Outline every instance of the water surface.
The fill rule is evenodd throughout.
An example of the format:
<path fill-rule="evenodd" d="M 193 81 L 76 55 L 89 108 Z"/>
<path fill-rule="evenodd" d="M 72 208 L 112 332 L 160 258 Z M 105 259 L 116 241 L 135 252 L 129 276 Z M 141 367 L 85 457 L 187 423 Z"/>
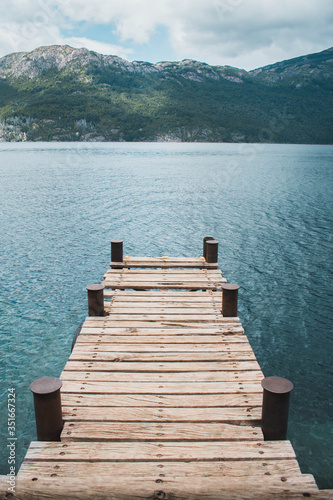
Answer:
<path fill-rule="evenodd" d="M 59 376 L 69 355 L 74 332 L 87 313 L 85 286 L 100 281 L 110 262 L 110 239 L 123 239 L 125 255 L 145 255 L 201 256 L 203 235 L 213 235 L 219 242 L 219 264 L 227 280 L 240 284 L 239 313 L 252 346 L 266 376 L 277 375 L 291 379 L 295 386 L 291 399 L 289 434 L 303 471 L 314 474 L 320 487 L 333 487 L 332 463 L 333 433 L 332 389 L 333 385 L 332 354 L 332 220 L 333 146 L 211 144 L 48 143 L 4 144 L 0 145 L 0 221 L 1 225 L 0 284 L 1 394 L 2 448 L 0 473 L 7 474 L 7 389 L 15 388 L 17 400 L 17 469 L 30 442 L 36 438 L 32 398 L 28 384 L 42 376 Z"/>

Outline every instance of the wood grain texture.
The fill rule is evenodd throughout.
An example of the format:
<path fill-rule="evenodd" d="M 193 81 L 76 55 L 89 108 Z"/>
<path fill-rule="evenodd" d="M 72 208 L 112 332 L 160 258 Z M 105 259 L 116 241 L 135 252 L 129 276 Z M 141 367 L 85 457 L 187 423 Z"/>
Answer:
<path fill-rule="evenodd" d="M 260 369 L 259 364 L 255 361 L 189 361 L 161 361 L 137 362 L 133 361 L 127 362 L 116 358 L 113 362 L 107 361 L 105 362 L 94 359 L 90 359 L 86 361 L 82 360 L 76 360 L 70 359 L 65 366 L 65 370 L 80 371 L 130 372 L 152 372 L 156 373 L 173 372 L 211 371 L 219 372 L 220 371 L 231 371 L 235 372 L 242 371 L 247 371 L 251 376 L 251 372 Z"/>
<path fill-rule="evenodd" d="M 215 382 L 185 382 L 181 383 L 177 382 L 108 382 L 101 381 L 97 382 L 87 380 L 86 382 L 77 381 L 70 381 L 64 380 L 61 391 L 81 394 L 85 393 L 114 394 L 198 394 L 251 393 L 262 393 L 261 383 L 252 381 L 248 382 L 235 381 Z"/>
<path fill-rule="evenodd" d="M 65 424 L 61 437 L 61 442 L 76 441 L 145 441 L 149 440 L 164 441 L 173 441 L 178 440 L 182 441 L 185 447 L 186 441 L 216 441 L 222 443 L 222 441 L 254 441 L 263 440 L 261 429 L 253 425 L 239 425 L 234 423 L 190 422 L 150 422 L 148 426 L 146 422 L 126 422 L 126 426 L 121 422 L 117 422 L 99 421 L 98 423 L 89 421 L 70 421 Z"/>
<path fill-rule="evenodd" d="M 213 372 L 215 371 L 176 372 L 130 372 L 108 371 L 72 371 L 65 369 L 62 373 L 60 378 L 63 380 L 82 381 L 113 382 L 161 382 L 165 383 L 170 382 L 184 383 L 195 382 L 244 382 L 255 381 L 260 383 L 264 376 L 261 371 L 221 371 Z"/>
<path fill-rule="evenodd" d="M 206 441 L 198 442 L 188 441 L 184 443 L 180 441 L 167 442 L 148 441 L 139 443 L 133 442 L 99 442 L 95 445 L 90 442 L 73 442 L 69 444 L 50 442 L 32 442 L 26 454 L 25 460 L 52 461 L 81 461 L 86 462 L 111 461 L 129 461 L 133 462 L 145 460 L 153 462 L 167 460 L 181 461 L 188 460 L 207 460 L 212 461 L 235 460 L 246 460 L 295 459 L 295 453 L 289 441 L 281 441 L 269 442 L 265 441 L 251 442 L 227 442 L 220 443 L 213 441 Z"/>
<path fill-rule="evenodd" d="M 234 407 L 242 406 L 243 407 L 261 407 L 262 401 L 262 394 L 258 393 L 220 394 L 202 394 L 198 395 L 184 394 L 178 395 L 166 394 L 162 395 L 148 394 L 92 394 L 62 393 L 61 399 L 62 401 L 62 406 L 69 406 L 73 408 L 78 406 L 91 407 L 153 407 L 204 408 L 227 406 Z"/>

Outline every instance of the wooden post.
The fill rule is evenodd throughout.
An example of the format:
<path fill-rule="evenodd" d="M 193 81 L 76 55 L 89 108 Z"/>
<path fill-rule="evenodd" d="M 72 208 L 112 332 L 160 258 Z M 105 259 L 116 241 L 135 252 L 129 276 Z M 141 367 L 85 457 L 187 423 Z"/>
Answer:
<path fill-rule="evenodd" d="M 86 287 L 88 291 L 88 316 L 104 316 L 104 296 L 103 291 L 105 286 L 101 284 L 93 284 Z"/>
<path fill-rule="evenodd" d="M 120 263 L 118 264 L 113 265 L 112 263 L 111 268 L 116 269 L 123 268 L 123 265 L 121 265 L 123 262 L 123 240 L 112 240 L 111 243 L 111 262 L 114 263 Z"/>
<path fill-rule="evenodd" d="M 262 380 L 261 384 L 264 390 L 263 393 L 262 416 L 262 429 L 265 440 L 285 440 L 287 436 L 288 417 L 290 393 L 294 386 L 289 380 L 279 377 L 268 377 Z"/>
<path fill-rule="evenodd" d="M 207 251 L 206 242 L 209 240 L 214 240 L 214 238 L 210 236 L 208 236 L 203 238 L 203 256 L 206 260 L 207 255 Z"/>
<path fill-rule="evenodd" d="M 53 377 L 44 377 L 34 381 L 30 385 L 30 389 L 33 393 L 37 434 L 38 441 L 60 441 L 60 436 L 63 426 L 60 390 L 62 384 L 61 380 Z"/>
<path fill-rule="evenodd" d="M 206 259 L 207 263 L 217 263 L 218 261 L 218 241 L 214 240 L 207 240 L 206 243 Z"/>
<path fill-rule="evenodd" d="M 235 284 L 224 283 L 226 284 L 222 284 L 222 315 L 225 317 L 237 317 L 238 293 L 239 286 Z"/>

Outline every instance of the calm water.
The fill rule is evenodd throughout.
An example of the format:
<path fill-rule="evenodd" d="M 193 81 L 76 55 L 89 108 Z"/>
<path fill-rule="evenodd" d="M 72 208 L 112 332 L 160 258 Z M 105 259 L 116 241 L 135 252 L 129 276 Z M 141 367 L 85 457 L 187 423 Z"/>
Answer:
<path fill-rule="evenodd" d="M 31 440 L 36 439 L 32 398 L 29 383 L 42 376 L 59 376 L 68 357 L 74 332 L 86 315 L 86 284 L 99 282 L 110 263 L 110 239 L 123 239 L 125 255 L 148 255 L 201 256 L 203 235 L 212 235 L 220 241 L 219 264 L 228 280 L 241 285 L 239 314 L 265 375 L 277 375 L 289 378 L 295 385 L 291 400 L 289 433 L 303 471 L 314 474 L 320 487 L 333 487 L 332 458 L 333 443 L 332 294 L 332 223 L 333 146 L 194 144 L 82 144 L 37 143 L 33 144 L 0 144 L 0 224 L 1 238 L 0 268 L 1 282 L 0 308 L 2 432 L 1 465 L 0 473 L 7 474 L 7 389 L 14 388 L 16 393 L 17 469 Z"/>

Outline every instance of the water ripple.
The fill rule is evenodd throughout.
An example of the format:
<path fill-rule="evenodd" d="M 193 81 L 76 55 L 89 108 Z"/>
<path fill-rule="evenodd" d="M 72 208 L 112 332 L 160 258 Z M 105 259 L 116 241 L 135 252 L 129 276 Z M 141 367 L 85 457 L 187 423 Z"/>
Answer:
<path fill-rule="evenodd" d="M 333 148 L 329 146 L 190 144 L 2 144 L 0 148 L 1 161 L 0 208 L 1 245 L 0 262 L 0 334 L 3 357 L 0 373 L 2 382 L 0 410 L 4 416 L 7 386 L 15 386 L 18 397 L 18 437 L 21 445 L 18 460 L 22 460 L 30 440 L 35 439 L 32 399 L 28 386 L 33 379 L 46 375 L 59 375 L 68 357 L 74 333 L 86 314 L 86 284 L 100 281 L 110 260 L 110 239 L 124 239 L 124 252 L 129 255 L 201 255 L 203 235 L 212 235 L 219 240 L 219 263 L 227 280 L 240 284 L 239 314 L 265 375 L 280 375 L 291 379 L 295 386 L 292 397 L 290 435 L 303 470 L 314 474 L 320 486 L 333 488 L 331 479 L 333 439 L 332 432 L 332 400 L 333 378 L 331 359 L 333 346 L 332 329 L 333 306 L 332 301 L 332 220 Z M 7 474 L 6 458 L 2 450 L 0 473 Z"/>

